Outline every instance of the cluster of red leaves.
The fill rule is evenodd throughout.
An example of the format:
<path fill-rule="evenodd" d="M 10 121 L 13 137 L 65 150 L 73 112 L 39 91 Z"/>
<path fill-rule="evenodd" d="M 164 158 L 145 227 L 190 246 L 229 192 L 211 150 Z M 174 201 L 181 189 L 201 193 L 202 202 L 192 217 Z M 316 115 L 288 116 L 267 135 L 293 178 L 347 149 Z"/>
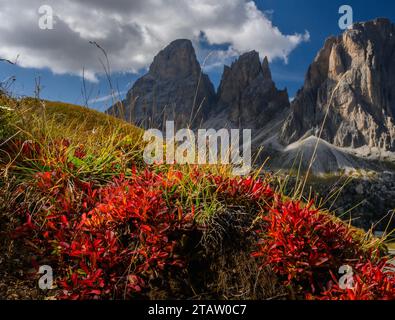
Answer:
<path fill-rule="evenodd" d="M 364 299 L 368 298 L 372 299 L 395 298 L 394 272 L 385 274 L 382 270 L 383 260 L 378 260 L 376 265 L 372 264 L 370 253 L 362 250 L 362 243 L 356 240 L 353 229 L 314 208 L 312 203 L 303 207 L 299 201 L 289 200 L 285 202 L 276 201 L 267 214 L 262 215 L 263 226 L 259 232 L 261 239 L 259 243 L 259 249 L 253 253 L 253 257 L 262 257 L 264 265 L 268 265 L 278 274 L 284 285 L 290 286 L 308 298 Z M 346 290 L 341 290 L 337 281 L 340 276 L 336 277 L 338 269 L 343 265 L 351 265 L 356 272 L 355 281 L 355 288 Z"/>
<path fill-rule="evenodd" d="M 72 188 L 70 184 L 70 176 L 66 179 L 57 172 L 46 172 L 37 174 L 36 186 L 51 200 L 43 214 L 35 214 L 35 220 L 28 216 L 28 222 L 21 228 L 26 232 L 26 226 L 37 233 L 31 238 L 37 248 L 41 248 L 41 254 L 52 257 L 57 265 L 56 269 L 60 278 L 57 285 L 63 290 L 59 298 L 70 299 L 121 298 L 133 296 L 148 286 L 149 281 L 159 276 L 166 267 L 182 267 L 182 261 L 174 252 L 175 245 L 174 234 L 192 227 L 193 211 L 188 213 L 171 201 L 176 199 L 166 198 L 163 193 L 173 181 L 161 175 L 146 170 L 127 179 L 121 177 L 101 188 L 93 188 L 91 184 L 74 179 Z"/>
<path fill-rule="evenodd" d="M 221 176 L 210 176 L 210 178 L 213 182 L 217 189 L 218 194 L 225 199 L 229 199 L 229 198 L 238 200 L 240 202 L 247 201 L 250 203 L 254 203 L 263 201 L 267 202 L 272 201 L 276 195 L 270 186 L 267 182 L 260 179 L 255 179 L 251 177 L 245 178 L 235 178 L 231 179 Z"/>
<path fill-rule="evenodd" d="M 206 174 L 195 169 L 187 178 L 179 171 L 170 169 L 167 173 L 156 173 L 148 169 L 138 172 L 134 170 L 132 176 L 114 178 L 112 182 L 104 186 L 100 186 L 93 182 L 85 182 L 73 176 L 67 168 L 73 165 L 67 158 L 69 143 L 63 139 L 57 145 L 50 159 L 43 158 L 39 144 L 28 142 L 22 144 L 22 151 L 27 159 L 41 159 L 44 171 L 36 175 L 34 186 L 47 201 L 35 215 L 27 213 L 27 222 L 17 229 L 17 234 L 30 234 L 29 241 L 38 252 L 38 256 L 51 257 L 61 292 L 58 298 L 71 299 L 97 299 L 134 297 L 150 287 L 150 281 L 160 276 L 168 268 L 183 268 L 183 259 L 176 254 L 176 248 L 184 232 L 193 228 L 194 208 L 184 208 L 177 188 L 181 180 L 188 179 L 197 184 L 204 182 L 212 186 L 218 198 L 230 204 L 261 211 L 256 229 L 259 242 L 254 257 L 261 259 L 263 266 L 270 266 L 276 273 L 281 281 L 309 299 L 395 299 L 395 272 L 384 272 L 385 260 L 371 259 L 360 243 L 351 228 L 314 208 L 312 204 L 305 206 L 299 201 L 282 201 L 282 195 L 274 192 L 267 181 L 253 178 L 230 178 Z M 337 271 L 341 265 L 351 265 L 354 271 L 354 289 L 341 290 L 336 276 Z M 74 152 L 74 157 L 82 159 L 87 155 L 81 145 Z"/>
<path fill-rule="evenodd" d="M 260 228 L 257 232 L 259 236 L 258 250 L 252 256 L 262 258 L 263 265 L 270 266 L 282 280 L 282 283 L 295 289 L 308 299 L 395 299 L 395 271 L 383 271 L 386 264 L 386 259 L 377 259 L 376 263 L 372 262 L 374 252 L 367 252 L 362 249 L 362 243 L 357 240 L 356 231 L 341 222 L 313 207 L 313 203 L 303 206 L 301 201 L 288 200 L 284 202 L 281 195 L 274 192 L 268 183 L 262 180 L 249 178 L 229 179 L 218 176 L 210 176 L 220 196 L 226 199 L 235 199 L 240 203 L 244 201 L 257 204 L 262 211 Z M 336 278 L 335 274 L 341 265 L 351 265 L 355 271 L 354 289 L 341 290 L 338 282 L 341 275 Z"/>
<path fill-rule="evenodd" d="M 332 274 L 333 282 L 329 290 L 323 292 L 321 296 L 316 297 L 307 295 L 307 298 L 321 300 L 374 300 L 378 299 L 385 300 L 395 300 L 395 274 L 394 270 L 389 268 L 388 260 L 382 259 L 379 263 L 374 264 L 370 261 L 356 263 L 353 278 L 352 289 L 341 289 L 339 283 L 334 274 Z"/>

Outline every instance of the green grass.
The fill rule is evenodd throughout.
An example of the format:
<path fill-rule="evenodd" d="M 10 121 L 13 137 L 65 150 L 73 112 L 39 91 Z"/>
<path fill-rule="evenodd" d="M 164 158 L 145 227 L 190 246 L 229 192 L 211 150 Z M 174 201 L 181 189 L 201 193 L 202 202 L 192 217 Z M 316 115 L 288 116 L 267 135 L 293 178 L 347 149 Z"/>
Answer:
<path fill-rule="evenodd" d="M 85 176 L 93 175 L 102 178 L 112 174 L 113 166 L 118 167 L 117 173 L 130 169 L 130 163 L 142 163 L 142 149 L 144 145 L 142 139 L 142 130 L 130 124 L 100 112 L 83 107 L 59 102 L 41 101 L 32 98 L 17 100 L 1 96 L 0 105 L 7 108 L 0 110 L 0 116 L 2 127 L 0 138 L 0 144 L 17 145 L 17 141 L 28 141 L 38 144 L 43 151 L 46 159 L 51 159 L 56 163 L 56 145 L 66 138 L 69 144 L 68 149 L 70 155 L 82 145 L 88 155 L 83 162 L 75 158 L 77 169 L 73 174 Z M 21 175 L 28 174 L 36 170 L 40 171 L 41 168 L 37 167 L 41 159 L 23 159 L 10 153 L 0 148 L 0 158 L 3 173 L 7 174 L 11 170 L 17 170 Z"/>

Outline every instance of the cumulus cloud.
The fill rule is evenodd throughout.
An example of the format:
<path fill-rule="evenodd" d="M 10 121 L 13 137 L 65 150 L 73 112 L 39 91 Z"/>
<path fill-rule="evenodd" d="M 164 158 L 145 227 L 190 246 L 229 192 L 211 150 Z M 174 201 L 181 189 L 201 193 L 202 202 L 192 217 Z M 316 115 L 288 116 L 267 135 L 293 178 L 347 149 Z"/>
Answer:
<path fill-rule="evenodd" d="M 206 43 L 213 45 L 227 45 L 226 49 L 216 49 L 209 62 L 215 66 L 225 59 L 243 52 L 255 49 L 263 56 L 268 56 L 270 60 L 279 58 L 285 61 L 292 50 L 309 37 L 308 33 L 285 35 L 271 22 L 269 16 L 259 10 L 252 1 L 238 0 L 118 0 L 114 1 L 102 0 L 48 0 L 44 3 L 53 7 L 54 19 L 54 28 L 50 30 L 41 30 L 37 24 L 40 17 L 38 9 L 43 4 L 43 0 L 20 0 L 16 1 L 0 0 L 0 57 L 12 60 L 19 56 L 18 63 L 23 67 L 48 68 L 59 75 L 67 73 L 81 75 L 84 68 L 86 79 L 94 81 L 99 73 L 103 73 L 103 56 L 99 49 L 88 42 L 94 41 L 107 51 L 112 72 L 137 72 L 149 65 L 156 53 L 170 42 L 179 38 L 187 38 L 193 41 L 198 52 L 202 53 L 205 49 L 199 46 L 203 37 Z"/>

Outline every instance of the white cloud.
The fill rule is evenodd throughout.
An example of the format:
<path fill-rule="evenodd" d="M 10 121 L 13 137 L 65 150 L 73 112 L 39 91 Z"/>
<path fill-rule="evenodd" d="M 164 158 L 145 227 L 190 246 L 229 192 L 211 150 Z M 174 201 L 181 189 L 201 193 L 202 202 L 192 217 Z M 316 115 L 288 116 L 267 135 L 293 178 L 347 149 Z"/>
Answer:
<path fill-rule="evenodd" d="M 88 41 L 96 41 L 107 51 L 112 71 L 129 72 L 136 72 L 148 66 L 157 52 L 176 38 L 188 38 L 194 41 L 196 49 L 205 52 L 199 45 L 202 33 L 209 44 L 230 44 L 227 50 L 218 50 L 211 58 L 210 65 L 219 64 L 224 58 L 254 49 L 271 60 L 280 58 L 286 61 L 290 52 L 302 42 L 309 39 L 308 33 L 287 35 L 282 34 L 278 28 L 274 26 L 267 15 L 258 9 L 252 1 L 238 0 L 119 0 L 115 1 L 103 0 L 48 0 L 44 3 L 52 6 L 55 16 L 54 30 L 41 30 L 38 26 L 39 13 L 38 8 L 43 4 L 42 0 L 20 0 L 16 1 L 0 0 L 0 57 L 13 60 L 19 54 L 18 62 L 22 67 L 49 68 L 55 73 L 61 74 L 68 73 L 80 75 L 85 67 L 85 77 L 92 82 L 104 70 L 99 58 L 103 59 L 102 53 Z"/>
<path fill-rule="evenodd" d="M 119 100 L 120 96 L 121 96 L 127 93 L 127 91 L 120 91 L 122 92 L 117 92 L 113 94 L 110 94 L 94 98 L 89 100 L 88 102 L 89 104 L 93 104 L 97 103 L 110 101 L 113 100 Z"/>

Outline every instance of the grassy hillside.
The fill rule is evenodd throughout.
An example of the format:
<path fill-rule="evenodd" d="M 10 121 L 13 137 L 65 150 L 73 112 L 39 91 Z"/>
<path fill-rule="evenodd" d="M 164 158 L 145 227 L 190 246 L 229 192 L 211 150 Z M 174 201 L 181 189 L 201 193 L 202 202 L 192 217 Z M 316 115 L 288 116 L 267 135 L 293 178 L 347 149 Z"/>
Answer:
<path fill-rule="evenodd" d="M 33 98 L 27 98 L 19 100 L 10 98 L 5 95 L 0 93 L 1 119 L 2 129 L 0 139 L 5 139 L 7 134 L 10 134 L 12 130 L 32 135 L 39 133 L 39 130 L 46 130 L 46 133 L 54 137 L 67 137 L 81 143 L 88 141 L 92 132 L 99 131 L 104 134 L 96 134 L 94 139 L 104 138 L 105 134 L 110 134 L 116 132 L 126 135 L 128 134 L 134 136 L 142 133 L 141 129 L 135 127 L 121 120 L 91 109 L 75 105 L 60 102 L 46 101 L 39 101 Z M 9 132 L 4 132 L 7 127 Z"/>
<path fill-rule="evenodd" d="M 143 148 L 142 131 L 124 122 L 85 108 L 56 102 L 39 101 L 34 99 L 14 100 L 3 95 L 0 99 L 0 204 L 1 246 L 5 256 L 0 263 L 4 285 L 0 285 L 0 298 L 116 299 L 170 298 L 269 299 L 394 299 L 395 273 L 385 271 L 387 250 L 383 243 L 337 219 L 329 212 L 317 208 L 313 202 L 290 198 L 274 187 L 277 177 L 256 171 L 250 177 L 238 178 L 230 176 L 231 168 L 224 166 L 145 165 L 142 159 Z M 54 269 L 55 282 L 53 290 L 41 291 L 36 289 L 39 265 L 50 265 Z M 355 275 L 353 288 L 342 289 L 338 269 L 344 265 L 352 266 Z"/>

